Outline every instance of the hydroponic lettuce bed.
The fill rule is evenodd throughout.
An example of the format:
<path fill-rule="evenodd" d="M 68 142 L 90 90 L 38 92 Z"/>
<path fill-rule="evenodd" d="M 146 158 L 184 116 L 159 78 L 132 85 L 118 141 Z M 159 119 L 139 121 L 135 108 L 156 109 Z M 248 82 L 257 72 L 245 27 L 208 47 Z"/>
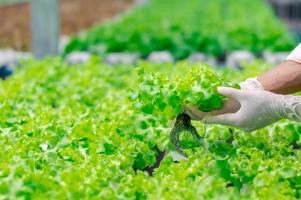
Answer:
<path fill-rule="evenodd" d="M 272 10 L 264 0 L 216 0 L 212 1 L 198 0 L 189 0 L 185 1 L 179 0 L 150 0 L 145 5 L 134 8 L 123 15 L 102 25 L 97 26 L 73 38 L 65 49 L 65 53 L 67 54 L 73 51 L 89 51 L 96 54 L 104 54 L 110 52 L 132 52 L 140 54 L 141 57 L 146 58 L 151 52 L 160 51 L 169 51 L 176 59 L 182 59 L 187 57 L 194 52 L 201 52 L 222 59 L 226 54 L 236 50 L 247 50 L 260 55 L 264 50 L 275 51 L 289 51 L 294 48 L 296 40 L 287 30 L 281 21 L 277 19 Z"/>
<path fill-rule="evenodd" d="M 94 60 L 83 66 L 67 66 L 58 59 L 50 59 L 42 61 L 25 61 L 26 68 L 18 69 L 14 75 L 7 80 L 0 83 L 0 199 L 152 199 L 294 199 L 300 197 L 301 172 L 300 161 L 301 154 L 299 137 L 301 126 L 296 123 L 284 121 L 253 133 L 247 134 L 233 128 L 222 126 L 207 126 L 207 131 L 202 123 L 194 123 L 199 133 L 210 144 L 207 151 L 201 146 L 186 149 L 189 158 L 175 163 L 170 155 L 169 134 L 172 125 L 170 112 L 153 112 L 142 107 L 138 100 L 142 98 L 148 102 L 156 88 L 162 82 L 144 82 L 151 76 L 162 77 L 166 76 L 173 80 L 177 77 L 189 80 L 191 67 L 185 62 L 175 65 L 154 65 L 144 62 L 139 63 L 135 70 L 130 66 L 109 67 Z M 229 69 L 219 70 L 218 74 L 228 82 L 237 82 L 247 77 L 256 75 L 269 67 L 260 62 L 247 66 L 243 72 Z M 208 90 L 210 94 L 215 94 L 215 89 L 205 85 L 212 80 L 206 75 L 201 84 L 203 92 Z M 160 99 L 157 95 L 153 100 L 160 106 Z M 162 160 L 162 154 L 165 150 L 165 155 Z M 140 77 L 143 70 L 144 76 Z"/>

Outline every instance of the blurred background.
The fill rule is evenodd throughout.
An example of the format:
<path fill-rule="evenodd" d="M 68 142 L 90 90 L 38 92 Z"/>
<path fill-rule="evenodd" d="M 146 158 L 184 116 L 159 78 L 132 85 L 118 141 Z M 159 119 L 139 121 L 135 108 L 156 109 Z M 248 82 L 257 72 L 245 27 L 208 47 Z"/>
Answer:
<path fill-rule="evenodd" d="M 59 2 L 61 35 L 71 35 L 94 25 L 94 24 L 101 23 L 107 19 L 111 18 L 119 13 L 124 11 L 134 4 L 134 0 L 60 0 Z M 28 51 L 31 47 L 31 8 L 29 0 L 0 0 L 0 11 L 1 15 L 0 22 L 1 25 L 0 30 L 0 47 L 5 48 L 11 48 L 22 51 Z"/>
<path fill-rule="evenodd" d="M 274 64 L 283 60 L 292 49 L 301 39 L 301 0 L 242 0 L 238 1 L 214 0 L 207 2 L 202 0 L 176 1 L 166 0 L 162 1 L 154 0 L 30 0 L 0 0 L 0 66 L 15 66 L 20 58 L 35 56 L 37 58 L 43 58 L 47 56 L 60 55 L 67 59 L 72 64 L 85 62 L 92 55 L 97 55 L 112 64 L 120 63 L 133 64 L 138 59 L 143 59 L 167 61 L 172 61 L 184 59 L 199 60 L 214 65 L 224 65 L 239 66 L 240 60 L 249 61 L 255 58 L 262 58 L 266 61 Z"/>
<path fill-rule="evenodd" d="M 61 20 L 60 24 L 61 30 L 61 35 L 70 35 L 77 33 L 94 25 L 103 22 L 128 9 L 136 3 L 141 3 L 141 0 L 60 0 L 60 10 Z M 12 48 L 16 50 L 29 51 L 31 44 L 30 13 L 31 9 L 29 0 L 0 0 L 0 11 L 1 15 L 0 22 L 1 25 L 0 30 L 0 48 Z M 291 31 L 298 33 L 301 38 L 301 0 L 267 0 L 279 18 L 285 21 Z"/>
<path fill-rule="evenodd" d="M 270 0 L 267 2 L 269 2 L 275 12 L 278 17 L 285 21 L 291 30 L 294 31 L 299 34 L 299 38 L 300 37 L 301 29 L 301 1 L 299 0 Z"/>

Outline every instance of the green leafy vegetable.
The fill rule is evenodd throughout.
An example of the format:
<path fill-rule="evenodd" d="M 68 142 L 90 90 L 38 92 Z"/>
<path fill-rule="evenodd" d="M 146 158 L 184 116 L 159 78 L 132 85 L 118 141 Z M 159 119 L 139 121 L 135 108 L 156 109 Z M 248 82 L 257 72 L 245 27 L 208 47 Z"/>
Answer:
<path fill-rule="evenodd" d="M 192 66 L 186 76 L 184 74 L 171 80 L 162 74 L 158 73 L 152 74 L 148 74 L 144 73 L 143 69 L 138 69 L 141 83 L 140 84 L 140 89 L 136 98 L 141 111 L 148 115 L 163 115 L 169 117 L 170 119 L 176 117 L 176 122 L 170 134 L 170 140 L 173 148 L 181 154 L 187 156 L 181 148 L 180 136 L 184 134 L 188 136 L 192 135 L 198 144 L 203 144 L 202 138 L 199 135 L 194 126 L 191 125 L 191 120 L 189 116 L 183 113 L 184 107 L 189 105 L 198 106 L 199 110 L 205 112 L 220 108 L 223 103 L 223 97 L 217 93 L 217 86 L 234 86 L 236 85 L 224 82 L 208 65 L 201 65 L 199 66 Z M 189 143 L 192 144 L 193 140 Z"/>
<path fill-rule="evenodd" d="M 65 54 L 75 51 L 89 51 L 93 53 L 102 55 L 111 52 L 129 52 L 138 53 L 144 58 L 154 51 L 169 51 L 176 59 L 182 59 L 187 57 L 194 52 L 201 52 L 218 57 L 222 57 L 229 52 L 237 50 L 248 50 L 256 54 L 262 53 L 264 50 L 277 51 L 290 51 L 298 41 L 289 33 L 283 23 L 276 18 L 272 10 L 266 2 L 262 0 L 185 0 L 150 0 L 145 5 L 135 7 L 121 16 L 104 24 L 95 27 L 82 34 L 73 38 L 65 49 Z M 251 11 L 256 11 L 255 15 L 250 16 Z"/>
<path fill-rule="evenodd" d="M 283 121 L 249 134 L 223 126 L 209 125 L 205 128 L 203 124 L 192 122 L 198 133 L 208 144 L 208 151 L 193 138 L 186 140 L 185 134 L 180 134 L 180 144 L 189 158 L 175 163 L 170 154 L 164 150 L 169 148 L 170 131 L 172 126 L 170 119 L 181 113 L 181 106 L 175 110 L 169 103 L 187 100 L 197 103 L 197 99 L 191 98 L 181 89 L 181 96 L 169 98 L 171 93 L 157 92 L 158 86 L 171 86 L 171 88 L 161 88 L 162 91 L 174 91 L 179 84 L 183 82 L 183 88 L 191 86 L 184 81 L 193 75 L 187 61 L 173 65 L 155 65 L 145 62 L 140 62 L 136 71 L 130 66 L 110 67 L 93 59 L 85 65 L 69 66 L 59 59 L 48 59 L 40 61 L 26 61 L 23 68 L 17 68 L 13 76 L 0 83 L 0 199 L 157 199 L 182 199 L 186 200 L 207 199 L 299 199 L 301 194 L 300 183 L 300 139 L 301 127 L 299 123 Z M 210 79 L 208 74 L 219 75 L 227 82 L 234 82 L 256 75 L 269 67 L 262 63 L 255 63 L 246 66 L 245 70 L 224 69 L 220 70 L 197 66 L 197 70 L 202 69 L 207 72 L 203 79 Z M 138 96 L 148 105 L 153 107 L 152 115 L 141 112 L 141 103 L 134 101 Z M 209 91 L 208 94 L 216 94 L 214 87 L 220 84 L 203 88 L 201 83 L 201 91 Z M 151 83 L 145 84 L 150 74 L 158 74 L 150 77 L 164 77 L 152 79 Z M 206 109 L 216 108 L 209 102 Z M 204 86 L 211 82 L 211 80 L 203 80 Z M 213 82 L 221 79 L 212 78 Z M 152 100 L 153 104 L 147 104 Z M 146 109 L 149 114 L 150 109 Z M 181 140 L 181 135 L 185 138 Z"/>

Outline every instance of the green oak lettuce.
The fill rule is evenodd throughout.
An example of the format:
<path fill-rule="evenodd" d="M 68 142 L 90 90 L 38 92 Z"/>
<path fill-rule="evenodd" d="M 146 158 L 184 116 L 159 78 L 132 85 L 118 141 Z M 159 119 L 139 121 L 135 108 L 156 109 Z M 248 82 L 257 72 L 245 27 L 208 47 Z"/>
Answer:
<path fill-rule="evenodd" d="M 160 151 L 166 149 L 169 141 L 170 121 L 170 113 L 165 115 L 147 114 L 133 106 L 132 98 L 140 86 L 140 77 L 132 66 L 121 66 L 113 68 L 94 60 L 84 65 L 68 66 L 59 59 L 48 59 L 40 61 L 26 61 L 23 68 L 17 68 L 13 76 L 5 81 L 0 82 L 0 199 L 131 199 L 188 199 L 299 199 L 301 194 L 300 183 L 300 166 L 301 126 L 297 123 L 282 121 L 266 128 L 249 134 L 228 127 L 215 125 L 207 126 L 206 134 L 201 123 L 193 123 L 200 134 L 212 146 L 207 153 L 203 148 L 195 148 L 193 152 L 187 152 L 189 156 L 186 161 L 174 162 L 168 153 L 150 176 L 146 168 L 154 165 Z M 155 65 L 141 61 L 138 68 L 143 68 L 146 74 L 159 72 L 174 82 L 177 76 L 184 79 L 191 69 L 186 62 L 173 65 Z M 230 69 L 226 72 L 211 68 L 229 83 L 259 73 L 262 69 L 262 63 L 258 63 L 247 67 L 245 71 Z"/>

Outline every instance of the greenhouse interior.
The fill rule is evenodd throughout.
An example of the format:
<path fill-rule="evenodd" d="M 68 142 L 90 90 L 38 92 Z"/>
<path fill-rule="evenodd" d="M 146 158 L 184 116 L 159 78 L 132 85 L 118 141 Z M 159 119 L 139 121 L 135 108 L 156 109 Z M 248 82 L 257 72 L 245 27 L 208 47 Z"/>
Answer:
<path fill-rule="evenodd" d="M 0 200 L 65 200 L 99 199 L 104 200 L 287 200 L 301 198 L 301 0 L 296 0 L 0 0 Z"/>

